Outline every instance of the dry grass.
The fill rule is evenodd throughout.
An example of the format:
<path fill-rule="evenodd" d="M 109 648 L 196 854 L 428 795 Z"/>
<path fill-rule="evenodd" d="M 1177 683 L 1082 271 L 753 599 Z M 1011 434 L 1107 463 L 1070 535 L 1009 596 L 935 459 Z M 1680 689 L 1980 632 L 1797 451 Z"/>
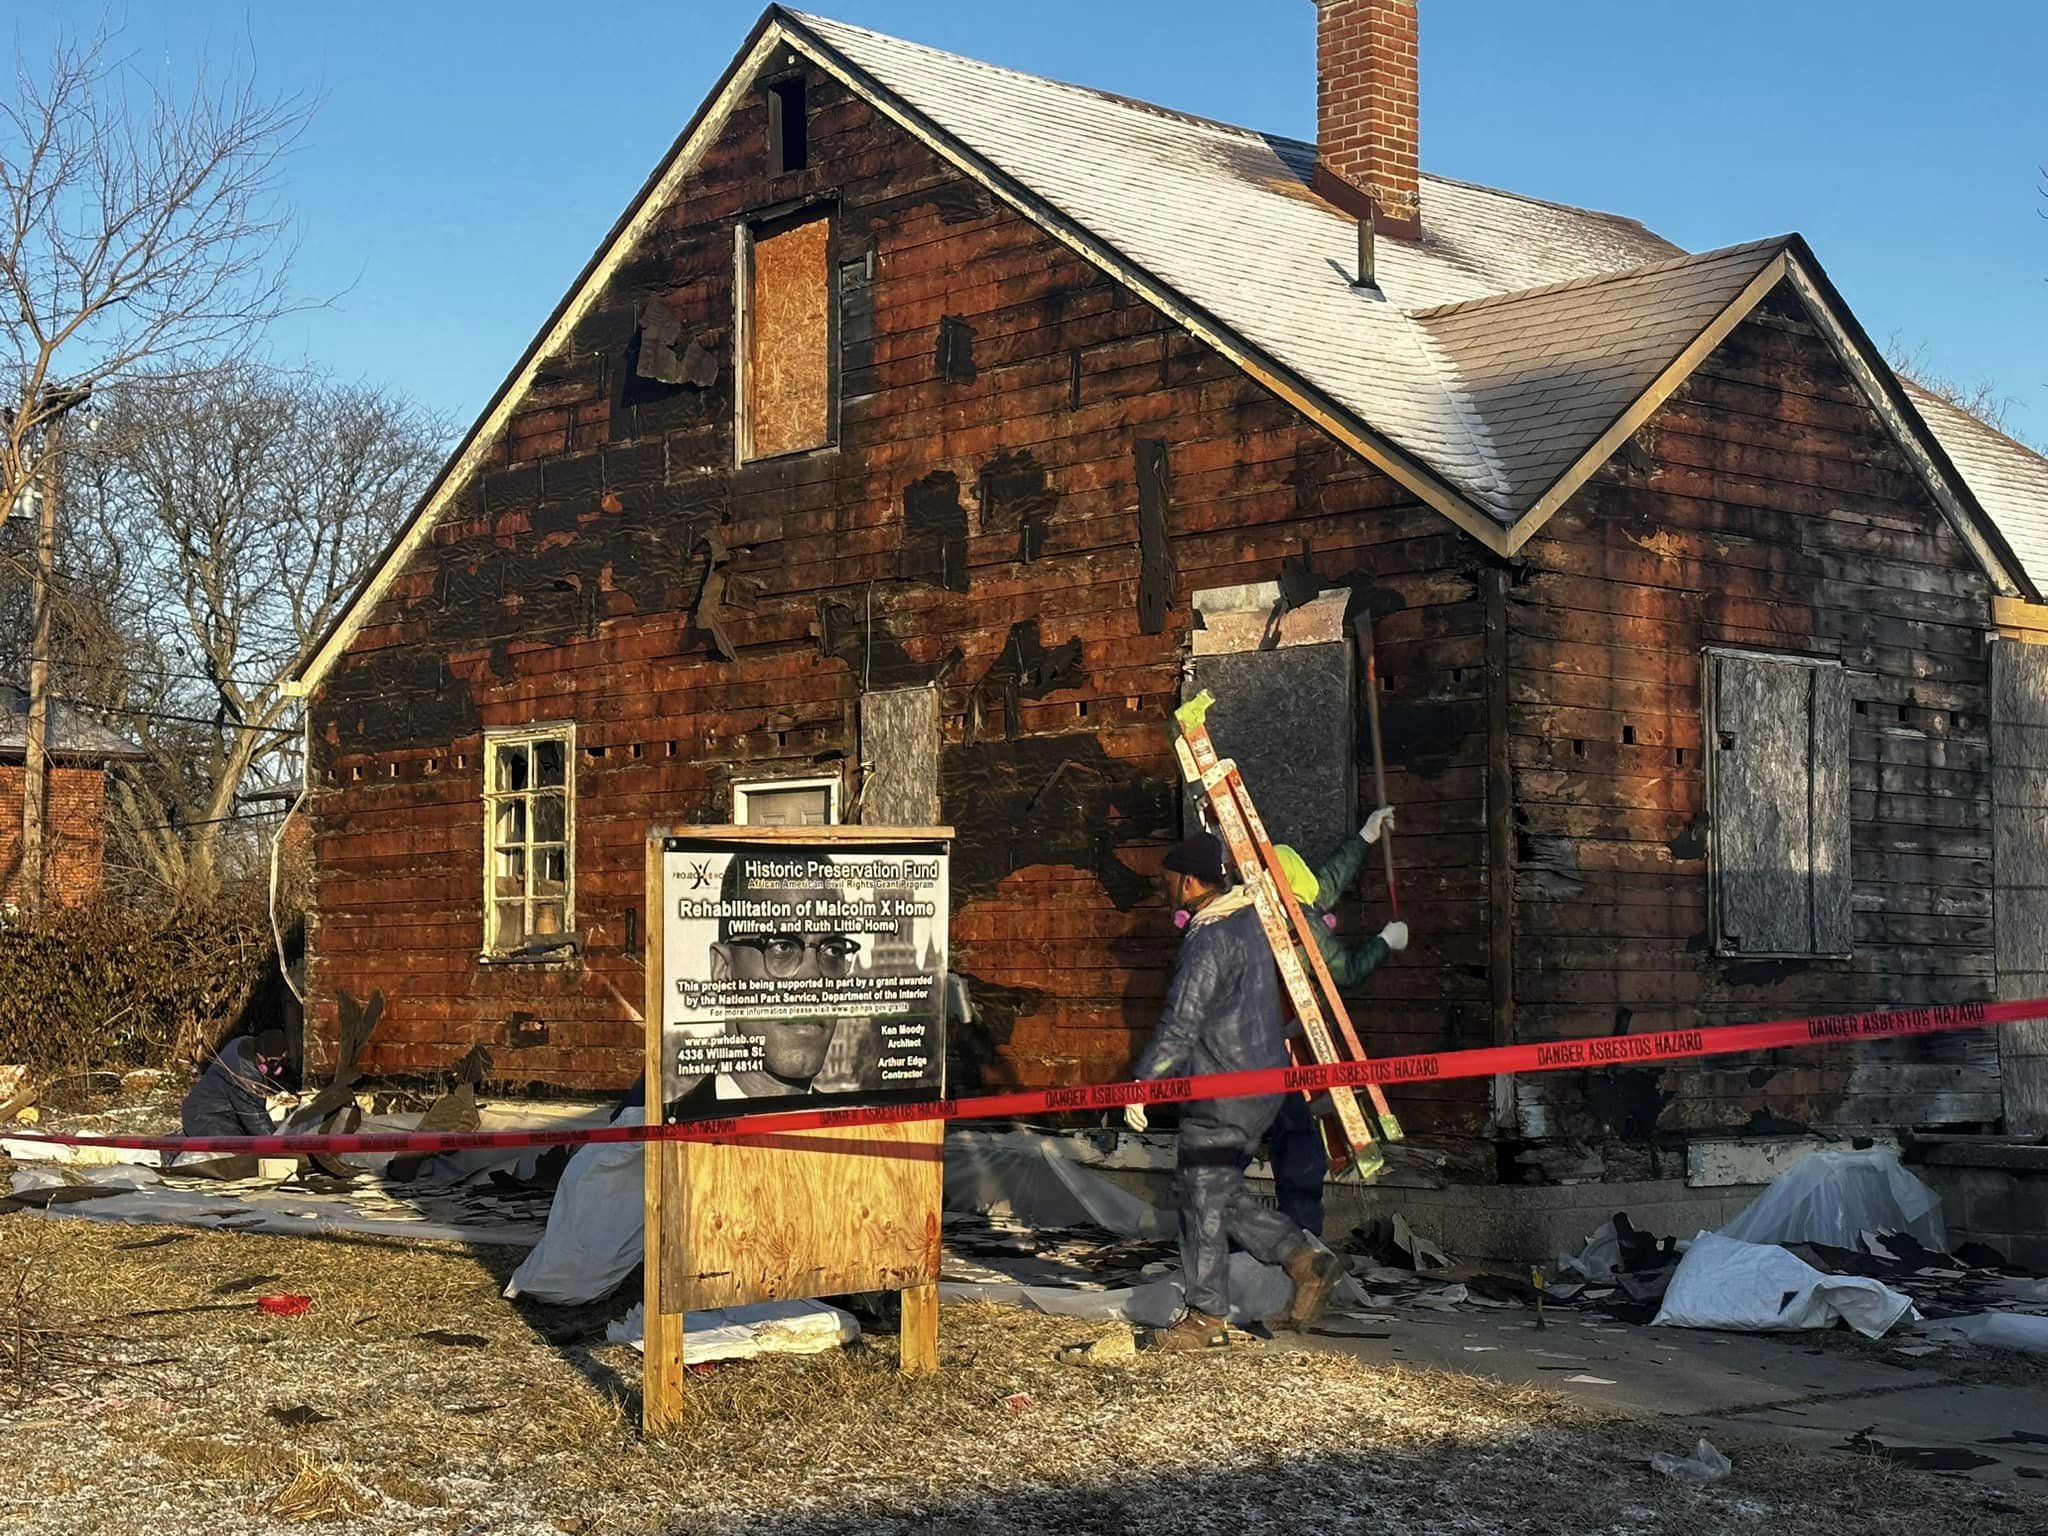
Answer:
<path fill-rule="evenodd" d="M 326 1521 L 366 1515 L 377 1509 L 383 1501 L 359 1486 L 343 1467 L 302 1457 L 290 1481 L 262 1502 L 258 1512 L 293 1522 Z"/>
<path fill-rule="evenodd" d="M 1269 1347 L 1198 1359 L 1143 1358 L 1113 1369 L 1061 1366 L 1056 1350 L 1105 1329 L 990 1308 L 948 1307 L 943 1318 L 941 1373 L 924 1381 L 897 1375 L 893 1340 L 869 1340 L 838 1354 L 729 1366 L 689 1379 L 687 1426 L 667 1444 L 638 1437 L 637 1356 L 601 1343 L 607 1309 L 517 1311 L 498 1296 L 509 1257 L 358 1240 L 332 1242 L 89 1224 L 18 1213 L 0 1217 L 0 1254 L 40 1244 L 47 1302 L 68 1325 L 102 1329 L 178 1365 L 160 1391 L 110 1382 L 70 1402 L 40 1398 L 0 1413 L 0 1529 L 23 1536 L 203 1536 L 304 1530 L 535 1533 L 922 1531 L 1110 1531 L 1174 1520 L 1249 1532 L 1349 1528 L 1369 1509 L 1378 1529 L 1595 1533 L 1781 1532 L 1825 1528 L 1897 1536 L 1964 1527 L 1991 1536 L 2041 1530 L 2048 1507 L 1869 1460 L 1812 1457 L 1785 1446 L 1724 1446 L 1737 1465 L 1729 1482 L 1701 1491 L 1651 1474 L 1647 1453 L 1677 1445 L 1670 1426 L 1609 1419 L 1540 1392 L 1445 1373 L 1364 1368 L 1348 1357 Z M 271 1290 L 314 1296 L 307 1316 L 272 1319 L 249 1304 Z M 481 1337 L 480 1348 L 434 1344 L 417 1337 L 432 1328 Z"/>

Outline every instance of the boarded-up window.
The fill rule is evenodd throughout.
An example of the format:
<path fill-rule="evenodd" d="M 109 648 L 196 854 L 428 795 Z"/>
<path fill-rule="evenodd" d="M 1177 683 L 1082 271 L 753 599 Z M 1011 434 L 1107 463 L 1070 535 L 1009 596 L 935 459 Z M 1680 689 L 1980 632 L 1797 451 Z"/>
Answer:
<path fill-rule="evenodd" d="M 1217 752 L 1236 761 L 1272 841 L 1292 845 L 1313 863 L 1319 863 L 1357 830 L 1355 719 L 1357 714 L 1351 646 L 1344 623 L 1350 592 L 1338 589 L 1288 608 L 1277 583 L 1199 591 L 1192 598 L 1201 625 L 1194 633 L 1185 697 L 1207 690 L 1215 701 L 1206 720 Z M 1202 797 L 1186 788 L 1183 823 L 1191 829 L 1198 821 Z"/>
<path fill-rule="evenodd" d="M 1851 705 L 1846 672 L 1835 662 L 1711 652 L 1706 659 L 1709 694 L 1710 850 L 1717 950 L 1723 954 L 1754 956 L 1840 956 L 1851 951 L 1851 841 L 1848 772 Z"/>
<path fill-rule="evenodd" d="M 489 734 L 485 746 L 486 877 L 485 906 L 486 949 L 495 954 L 509 954 L 570 929 L 573 923 L 573 728 L 559 726 L 529 731 Z"/>
<path fill-rule="evenodd" d="M 829 268 L 831 219 L 823 215 L 778 228 L 740 231 L 746 371 L 741 398 L 740 434 L 744 459 L 760 459 L 825 447 L 832 441 L 832 285 Z"/>
<path fill-rule="evenodd" d="M 939 779 L 940 714 L 937 688 L 928 685 L 862 694 L 860 715 L 861 767 L 860 820 L 867 825 L 923 828 L 937 825 L 940 814 Z"/>
<path fill-rule="evenodd" d="M 1235 760 L 1272 841 L 1292 845 L 1314 864 L 1325 860 L 1358 826 L 1354 767 L 1356 714 L 1350 648 L 1341 642 L 1194 657 L 1185 693 L 1210 692 L 1216 700 L 1206 720 L 1218 754 Z M 1201 797 L 1190 787 L 1184 824 L 1192 831 Z"/>

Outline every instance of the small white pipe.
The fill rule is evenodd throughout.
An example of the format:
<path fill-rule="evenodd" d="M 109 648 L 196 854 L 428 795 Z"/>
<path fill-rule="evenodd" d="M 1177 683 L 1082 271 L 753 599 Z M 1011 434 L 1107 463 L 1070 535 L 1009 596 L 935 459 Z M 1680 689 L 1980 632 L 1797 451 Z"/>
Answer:
<path fill-rule="evenodd" d="M 286 957 L 278 909 L 278 903 L 282 841 L 292 819 L 302 807 L 310 790 L 310 719 L 304 725 L 305 737 L 301 768 L 301 788 L 299 794 L 281 820 L 272 838 L 269 872 L 269 917 L 282 978 L 303 1009 L 304 992 L 292 979 Z"/>

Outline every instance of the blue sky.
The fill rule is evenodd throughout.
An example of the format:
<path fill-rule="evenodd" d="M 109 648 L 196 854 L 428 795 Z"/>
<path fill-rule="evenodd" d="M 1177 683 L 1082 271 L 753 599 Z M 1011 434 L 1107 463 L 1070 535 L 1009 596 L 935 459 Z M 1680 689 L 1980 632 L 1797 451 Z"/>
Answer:
<path fill-rule="evenodd" d="M 1630 215 L 1685 246 L 1699 249 L 1796 229 L 1805 234 L 1873 337 L 1924 347 L 1928 366 L 1966 381 L 1991 380 L 2012 400 L 2015 429 L 2048 440 L 2048 225 L 2041 167 L 2048 159 L 2048 6 L 2024 0 L 1933 6 L 1922 0 L 1725 1 L 1685 6 L 1629 0 L 1423 0 L 1423 165 L 1438 173 Z M 175 69 L 204 55 L 253 58 L 261 84 L 325 98 L 290 177 L 304 232 L 298 279 L 308 292 L 348 291 L 331 310 L 293 323 L 283 347 L 348 375 L 391 383 L 464 420 L 476 413 L 734 52 L 762 8 L 750 0 L 614 0 L 583 8 L 526 1 L 261 5 L 185 0 L 130 11 L 125 40 L 139 63 Z M 997 62 L 1303 138 L 1313 137 L 1313 10 L 1309 0 L 1048 0 L 1002 5 L 940 0 L 829 0 L 838 17 Z M 26 43 L 52 12 L 17 12 Z"/>

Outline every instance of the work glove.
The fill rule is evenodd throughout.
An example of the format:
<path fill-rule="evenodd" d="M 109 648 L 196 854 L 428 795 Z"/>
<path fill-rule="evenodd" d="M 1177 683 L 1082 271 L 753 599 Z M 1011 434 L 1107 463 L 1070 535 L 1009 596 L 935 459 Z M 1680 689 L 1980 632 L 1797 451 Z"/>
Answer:
<path fill-rule="evenodd" d="M 1358 834 L 1367 845 L 1377 844 L 1382 832 L 1393 826 L 1395 815 L 1394 808 L 1390 806 L 1383 806 L 1372 812 Z"/>
<path fill-rule="evenodd" d="M 1123 1111 L 1123 1118 L 1128 1129 L 1135 1133 L 1144 1133 L 1148 1127 L 1148 1118 L 1143 1104 L 1134 1102 L 1126 1106 Z"/>
<path fill-rule="evenodd" d="M 1399 953 L 1406 950 L 1409 944 L 1410 933 L 1408 925 L 1404 921 L 1396 919 L 1385 925 L 1379 936 L 1391 952 Z"/>

